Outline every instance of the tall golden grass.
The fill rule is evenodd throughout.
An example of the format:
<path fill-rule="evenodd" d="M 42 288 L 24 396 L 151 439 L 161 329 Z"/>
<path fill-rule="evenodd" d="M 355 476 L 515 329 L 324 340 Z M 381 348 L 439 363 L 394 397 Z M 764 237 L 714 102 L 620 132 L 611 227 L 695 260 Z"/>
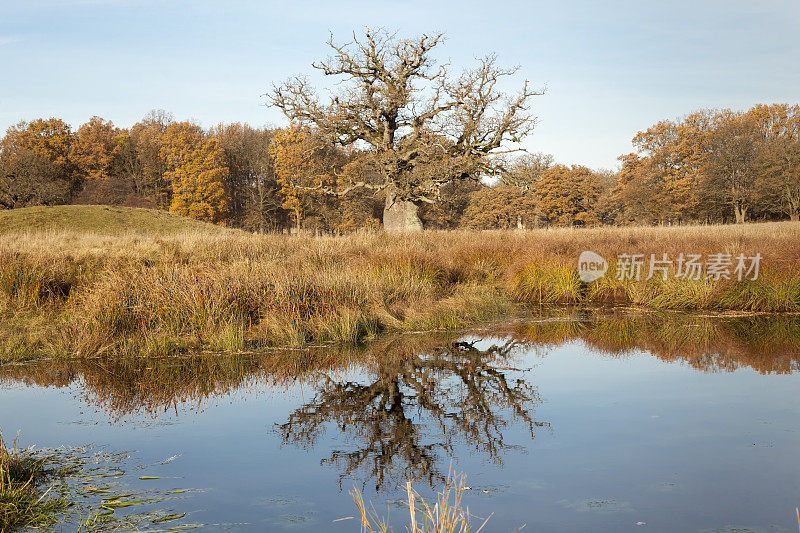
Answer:
<path fill-rule="evenodd" d="M 166 354 L 200 348 L 224 351 L 329 343 L 354 344 L 383 332 L 457 328 L 506 313 L 516 304 L 622 304 L 667 309 L 702 309 L 800 312 L 800 223 L 772 223 L 732 226 L 613 228 L 475 232 L 428 232 L 416 235 L 356 234 L 340 237 L 189 233 L 161 236 L 136 234 L 106 235 L 78 232 L 0 233 L 0 356 L 123 354 Z M 577 278 L 577 258 L 582 250 L 594 250 L 611 261 L 620 253 L 670 254 L 762 253 L 761 277 L 753 282 L 660 280 L 618 281 L 611 275 L 589 285 Z"/>

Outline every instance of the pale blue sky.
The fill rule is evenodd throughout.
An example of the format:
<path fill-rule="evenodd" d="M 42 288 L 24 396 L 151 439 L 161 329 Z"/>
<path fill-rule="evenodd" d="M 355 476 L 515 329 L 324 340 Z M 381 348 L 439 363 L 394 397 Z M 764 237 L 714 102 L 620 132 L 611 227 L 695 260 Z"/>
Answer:
<path fill-rule="evenodd" d="M 206 127 L 222 122 L 244 121 L 254 125 L 282 125 L 286 121 L 260 97 L 272 83 L 300 73 L 313 74 L 309 63 L 328 54 L 324 44 L 330 30 L 343 40 L 365 25 L 383 26 L 409 35 L 444 30 L 448 38 L 435 57 L 459 67 L 468 66 L 474 58 L 494 51 L 502 64 L 521 66 L 520 74 L 537 86 L 547 86 L 547 93 L 533 101 L 540 122 L 527 148 L 552 153 L 559 162 L 614 168 L 617 156 L 630 151 L 632 135 L 661 119 L 678 117 L 701 107 L 746 108 L 756 103 L 797 102 L 800 97 L 800 6 L 799 0 L 735 1 L 661 1 L 507 2 L 433 1 L 309 2 L 98 0 L 0 0 L 0 130 L 23 119 L 59 115 L 75 127 L 96 114 L 128 127 L 152 108 L 164 108 L 180 119 L 193 118 Z"/>

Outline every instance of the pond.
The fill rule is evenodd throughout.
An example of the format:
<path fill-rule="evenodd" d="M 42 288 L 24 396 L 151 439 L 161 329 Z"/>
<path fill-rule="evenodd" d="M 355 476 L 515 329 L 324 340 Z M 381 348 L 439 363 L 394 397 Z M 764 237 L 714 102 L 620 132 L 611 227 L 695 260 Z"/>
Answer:
<path fill-rule="evenodd" d="M 800 315 L 714 316 L 573 310 L 535 317 L 519 317 L 466 332 L 385 336 L 358 350 L 313 349 L 233 356 L 201 355 L 160 359 L 120 359 L 52 360 L 0 368 L 0 425 L 7 439 L 21 429 L 20 444 L 54 448 L 93 445 L 95 450 L 120 454 L 130 491 L 177 491 L 176 497 L 115 510 L 117 515 L 160 509 L 178 516 L 170 527 L 194 527 L 199 531 L 359 531 L 350 491 L 357 486 L 380 515 L 386 515 L 396 531 L 405 531 L 407 512 L 402 503 L 406 479 L 426 498 L 440 488 L 450 471 L 466 474 L 464 500 L 473 515 L 490 518 L 483 531 L 586 531 L 797 531 L 795 508 L 800 502 Z M 166 524 L 144 521 L 136 527 L 163 530 Z M 72 517 L 64 528 L 70 531 L 81 517 Z"/>

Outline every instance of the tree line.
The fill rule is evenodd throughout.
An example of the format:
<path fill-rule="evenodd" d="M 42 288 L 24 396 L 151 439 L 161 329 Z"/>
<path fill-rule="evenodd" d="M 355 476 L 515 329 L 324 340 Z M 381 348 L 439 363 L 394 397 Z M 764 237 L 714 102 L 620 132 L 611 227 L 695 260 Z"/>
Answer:
<path fill-rule="evenodd" d="M 153 207 L 198 219 L 257 231 L 304 230 L 339 232 L 382 226 L 388 231 L 433 228 L 524 228 L 542 226 L 589 226 L 605 224 L 671 224 L 771 220 L 800 217 L 800 106 L 784 104 L 758 105 L 747 111 L 701 110 L 675 121 L 664 120 L 633 137 L 636 152 L 621 156 L 618 171 L 595 171 L 584 166 L 555 164 L 551 155 L 524 153 L 520 144 L 533 130 L 536 120 L 529 110 L 532 97 L 544 94 L 523 81 L 518 92 L 510 95 L 498 88 L 518 70 L 500 67 L 491 54 L 458 74 L 434 62 L 430 54 L 442 41 L 442 33 L 406 39 L 385 31 L 368 29 L 343 45 L 329 38 L 330 58 L 311 66 L 336 80 L 337 91 L 324 101 L 302 75 L 275 86 L 266 96 L 291 122 L 286 128 L 255 128 L 242 123 L 222 124 L 205 130 L 194 122 L 177 122 L 165 111 L 153 111 L 128 129 L 96 116 L 74 131 L 61 118 L 37 119 L 10 127 L 0 142 L 0 205 L 7 208 L 72 203 L 94 203 Z"/>
<path fill-rule="evenodd" d="M 153 111 L 128 129 L 96 116 L 74 131 L 61 118 L 37 119 L 10 127 L 0 142 L 0 205 L 5 208 L 66 204 L 105 204 L 163 209 L 193 218 L 256 231 L 280 231 L 297 228 L 320 232 L 341 232 L 380 227 L 386 194 L 352 184 L 380 182 L 369 150 L 337 146 L 314 128 L 296 123 L 284 128 L 255 128 L 242 123 L 222 124 L 205 130 L 193 122 L 177 122 L 164 111 Z M 743 112 L 702 110 L 675 121 L 662 121 L 637 134 L 632 140 L 637 152 L 621 156 L 619 171 L 596 171 L 580 165 L 555 165 L 551 155 L 526 153 L 506 162 L 494 178 L 481 175 L 474 179 L 453 179 L 441 184 L 433 201 L 420 204 L 419 215 L 425 227 L 443 229 L 463 227 L 479 229 L 624 224 L 742 222 L 748 220 L 797 220 L 800 215 L 800 108 L 794 104 L 759 105 Z"/>

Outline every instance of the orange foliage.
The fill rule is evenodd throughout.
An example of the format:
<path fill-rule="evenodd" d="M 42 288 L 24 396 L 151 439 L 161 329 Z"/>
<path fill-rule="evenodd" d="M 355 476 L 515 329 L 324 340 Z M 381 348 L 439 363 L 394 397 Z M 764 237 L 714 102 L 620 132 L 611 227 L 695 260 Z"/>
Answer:
<path fill-rule="evenodd" d="M 562 226 L 582 225 L 586 226 L 599 224 L 599 218 L 595 210 L 602 190 L 599 177 L 586 167 L 575 165 L 568 167 L 564 165 L 555 165 L 544 172 L 536 190 L 541 216 L 543 220 L 553 225 Z"/>
<path fill-rule="evenodd" d="M 161 156 L 166 160 L 168 170 L 164 175 L 172 183 L 172 200 L 169 210 L 174 213 L 209 222 L 220 222 L 228 215 L 228 203 L 224 183 L 228 171 L 224 163 L 224 153 L 216 139 L 207 137 L 199 126 L 186 122 L 169 124 L 162 138 Z"/>
<path fill-rule="evenodd" d="M 333 169 L 324 153 L 329 147 L 316 136 L 309 127 L 298 124 L 292 125 L 275 133 L 270 149 L 270 154 L 273 159 L 277 181 L 284 199 L 282 204 L 283 208 L 291 211 L 297 229 L 301 229 L 304 215 L 312 198 L 321 197 L 321 187 L 335 185 Z"/>
<path fill-rule="evenodd" d="M 79 173 L 84 179 L 95 180 L 106 180 L 111 176 L 113 161 L 119 151 L 122 140 L 121 133 L 110 121 L 105 121 L 96 115 L 85 124 L 79 128 L 71 147 L 70 155 L 73 162 L 77 167 Z"/>

